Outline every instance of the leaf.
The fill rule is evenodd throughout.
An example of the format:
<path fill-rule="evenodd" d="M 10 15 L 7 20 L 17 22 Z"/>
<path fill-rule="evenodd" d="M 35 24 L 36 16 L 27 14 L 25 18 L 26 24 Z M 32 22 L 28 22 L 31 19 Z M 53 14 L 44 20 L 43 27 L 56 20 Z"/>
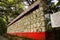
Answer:
<path fill-rule="evenodd" d="M 8 0 L 8 2 L 13 3 L 15 1 L 13 0 Z"/>

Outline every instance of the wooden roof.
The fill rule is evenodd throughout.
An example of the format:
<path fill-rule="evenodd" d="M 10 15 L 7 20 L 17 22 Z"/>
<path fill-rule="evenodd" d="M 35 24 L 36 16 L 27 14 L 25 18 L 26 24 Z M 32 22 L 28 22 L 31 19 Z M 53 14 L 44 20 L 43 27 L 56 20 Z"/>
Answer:
<path fill-rule="evenodd" d="M 30 11 L 35 7 L 38 5 L 39 5 L 40 1 L 36 1 L 35 3 L 28 7 L 30 8 L 27 9 L 23 12 L 17 17 L 8 24 L 7 27 L 11 25 L 17 21 L 20 20 L 23 15 L 28 13 Z"/>

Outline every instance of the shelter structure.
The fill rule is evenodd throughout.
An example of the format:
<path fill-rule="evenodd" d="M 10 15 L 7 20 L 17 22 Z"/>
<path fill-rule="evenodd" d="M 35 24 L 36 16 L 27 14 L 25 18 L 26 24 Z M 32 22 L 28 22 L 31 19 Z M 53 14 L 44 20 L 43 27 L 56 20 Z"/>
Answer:
<path fill-rule="evenodd" d="M 7 33 L 13 35 L 15 35 L 23 37 L 31 38 L 37 40 L 45 40 L 45 30 L 46 32 L 45 25 L 45 20 L 43 11 L 43 7 L 40 5 L 40 1 L 36 1 L 35 3 L 31 5 L 28 9 L 23 12 L 10 23 L 8 24 Z"/>

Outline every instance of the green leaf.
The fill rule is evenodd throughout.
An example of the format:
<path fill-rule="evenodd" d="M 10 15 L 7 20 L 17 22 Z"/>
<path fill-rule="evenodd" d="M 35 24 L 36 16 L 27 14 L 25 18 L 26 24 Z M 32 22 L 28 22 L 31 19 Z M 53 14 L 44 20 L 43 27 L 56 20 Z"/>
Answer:
<path fill-rule="evenodd" d="M 13 0 L 8 0 L 8 2 L 13 3 L 15 1 Z"/>

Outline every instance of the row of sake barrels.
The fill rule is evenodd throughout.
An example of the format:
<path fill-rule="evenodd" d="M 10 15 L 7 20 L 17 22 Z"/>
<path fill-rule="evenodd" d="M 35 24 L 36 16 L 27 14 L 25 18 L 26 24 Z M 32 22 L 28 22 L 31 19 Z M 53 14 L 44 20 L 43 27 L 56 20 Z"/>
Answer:
<path fill-rule="evenodd" d="M 40 13 L 36 14 L 38 13 L 34 14 L 32 14 L 34 13 L 30 14 L 24 17 L 20 20 L 20 24 L 23 25 L 29 25 L 34 23 L 43 21 L 44 19 L 45 18 L 41 16 Z M 36 17 L 36 15 L 38 16 L 40 17 Z M 34 12 L 35 12 L 35 11 L 34 10 Z"/>
<path fill-rule="evenodd" d="M 46 25 L 44 23 L 44 19 L 42 11 L 40 9 L 42 8 L 38 9 L 34 11 L 30 14 L 25 16 L 21 19 L 16 22 L 11 26 L 10 30 L 13 30 L 15 32 L 23 32 L 23 31 L 27 32 L 32 30 L 32 31 L 36 32 L 37 31 L 42 31 L 40 30 L 44 29 L 44 25 Z M 43 28 L 41 28 L 42 26 Z M 39 12 L 39 10 L 40 10 L 40 11 Z"/>

